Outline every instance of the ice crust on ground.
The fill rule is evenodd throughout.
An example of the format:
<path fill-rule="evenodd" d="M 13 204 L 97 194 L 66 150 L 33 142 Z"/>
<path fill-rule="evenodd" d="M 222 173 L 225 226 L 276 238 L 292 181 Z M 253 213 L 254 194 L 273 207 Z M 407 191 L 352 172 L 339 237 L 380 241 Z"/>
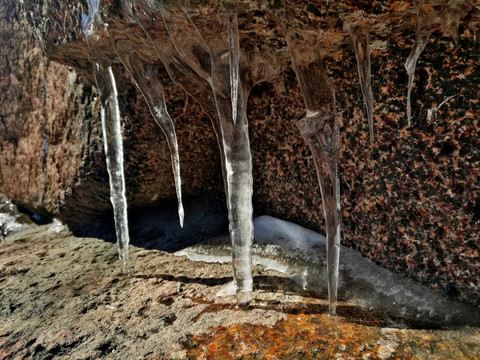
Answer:
<path fill-rule="evenodd" d="M 480 309 L 448 298 L 410 279 L 405 278 L 379 266 L 356 251 L 342 246 L 340 258 L 339 285 L 339 296 L 342 300 L 403 319 L 420 326 L 480 326 Z M 327 294 L 326 257 L 326 241 L 324 236 L 295 224 L 268 216 L 260 216 L 255 219 L 255 239 L 252 251 L 252 261 L 254 265 L 261 265 L 266 268 L 280 272 L 290 278 L 302 289 L 322 297 Z M 230 247 L 227 237 L 218 237 L 210 241 L 181 250 L 175 255 L 186 256 L 193 261 L 216 262 L 224 263 L 229 259 Z M 230 295 L 228 284 L 219 292 L 223 295 Z"/>
<path fill-rule="evenodd" d="M 26 228 L 31 222 L 28 218 L 27 215 L 19 213 L 17 207 L 10 200 L 5 198 L 0 194 L 0 243 L 4 236 L 14 233 L 18 232 Z"/>

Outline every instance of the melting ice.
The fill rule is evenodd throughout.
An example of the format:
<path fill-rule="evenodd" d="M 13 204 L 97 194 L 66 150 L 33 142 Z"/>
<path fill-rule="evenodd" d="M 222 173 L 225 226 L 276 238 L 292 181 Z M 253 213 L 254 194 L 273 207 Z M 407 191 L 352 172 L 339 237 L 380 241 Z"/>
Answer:
<path fill-rule="evenodd" d="M 239 302 L 249 302 L 252 288 L 251 261 L 251 245 L 253 238 L 253 212 L 252 199 L 253 189 L 252 168 L 246 109 L 249 90 L 247 84 L 242 84 L 234 68 L 239 66 L 235 59 L 239 57 L 238 50 L 235 44 L 238 40 L 238 28 L 235 24 L 236 15 L 231 8 L 226 11 L 227 20 L 218 20 L 219 24 L 226 23 L 231 25 L 214 27 L 197 27 L 197 23 L 189 17 L 180 6 L 172 6 L 171 8 L 163 7 L 161 9 L 165 26 L 176 51 L 189 67 L 190 74 L 194 73 L 194 79 L 187 78 L 182 84 L 187 92 L 195 94 L 197 90 L 191 88 L 203 80 L 209 84 L 208 93 L 212 93 L 214 98 L 203 95 L 201 105 L 212 120 L 220 145 L 223 169 L 226 185 L 227 205 L 229 213 L 229 226 L 232 245 L 233 268 L 236 292 Z M 231 98 L 233 93 L 236 99 Z M 163 49 L 158 47 L 160 53 Z M 213 98 L 214 108 L 211 102 Z"/>
<path fill-rule="evenodd" d="M 344 29 L 349 33 L 352 38 L 355 52 L 360 83 L 363 96 L 366 108 L 368 122 L 369 126 L 370 142 L 371 147 L 373 150 L 374 136 L 373 111 L 373 95 L 371 73 L 370 42 L 366 25 L 360 24 L 353 25 L 348 21 L 344 23 Z"/>
<path fill-rule="evenodd" d="M 354 250 L 342 246 L 339 269 L 339 298 L 362 307 L 374 309 L 413 326 L 480 326 L 480 309 L 444 297 L 414 281 L 395 274 L 377 265 Z M 267 270 L 274 270 L 282 273 L 291 279 L 301 288 L 311 293 L 323 296 L 327 290 L 325 281 L 327 277 L 326 268 L 327 257 L 326 238 L 322 235 L 292 223 L 268 216 L 261 216 L 255 219 L 255 239 L 252 252 L 253 264 L 262 266 Z M 176 252 L 177 256 L 186 256 L 193 261 L 216 262 L 224 263 L 232 260 L 229 255 L 231 248 L 226 238 L 219 238 Z M 223 295 L 230 295 L 230 284 L 221 289 Z"/>
<path fill-rule="evenodd" d="M 83 27 L 89 50 L 93 64 L 93 71 L 98 91 L 100 96 L 101 108 L 101 118 L 105 153 L 110 186 L 110 199 L 113 207 L 116 233 L 119 250 L 119 254 L 124 272 L 128 271 L 128 249 L 129 239 L 127 213 L 127 204 L 125 192 L 125 180 L 123 164 L 123 149 L 120 112 L 118 104 L 116 83 L 111 65 L 106 62 L 101 58 L 102 48 L 100 41 L 104 28 L 104 24 L 98 13 L 99 6 L 97 0 L 89 0 L 89 7 L 88 16 L 83 16 Z"/>
<path fill-rule="evenodd" d="M 327 256 L 327 277 L 329 300 L 329 310 L 331 314 L 335 313 L 337 300 L 341 226 L 340 189 L 340 182 L 338 170 L 339 138 L 339 131 L 335 101 L 335 92 L 324 67 L 322 55 L 309 42 L 302 38 L 302 34 L 291 28 L 289 20 L 284 13 L 279 13 L 279 20 L 285 35 L 292 60 L 292 66 L 296 74 L 306 107 L 307 116 L 297 122 L 297 126 L 312 152 L 319 182 L 326 226 L 327 240 L 326 250 Z"/>
<path fill-rule="evenodd" d="M 178 203 L 178 211 L 180 224 L 183 228 L 184 218 L 184 209 L 182 201 L 180 162 L 177 137 L 176 134 L 174 124 L 167 110 L 165 99 L 163 86 L 157 78 L 157 72 L 153 65 L 148 63 L 141 58 L 140 54 L 135 51 L 135 44 L 133 44 L 126 33 L 129 29 L 116 29 L 109 31 L 112 44 L 118 56 L 134 80 L 144 97 L 154 119 L 160 127 L 165 135 L 170 149 L 176 192 Z"/>
<path fill-rule="evenodd" d="M 416 4 L 417 16 L 417 21 L 418 21 L 416 33 L 416 38 L 411 52 L 405 63 L 405 69 L 407 70 L 408 78 L 407 101 L 407 114 L 408 126 L 411 127 L 411 96 L 416 66 L 418 59 L 428 42 L 432 29 L 430 21 L 423 8 L 424 1 L 422 0 Z"/>
<path fill-rule="evenodd" d="M 232 108 L 232 118 L 234 123 L 236 123 L 238 106 L 239 71 L 239 62 L 240 50 L 238 26 L 238 21 L 236 8 L 234 4 L 230 3 L 224 3 L 227 21 L 227 26 L 229 49 L 230 80 Z"/>

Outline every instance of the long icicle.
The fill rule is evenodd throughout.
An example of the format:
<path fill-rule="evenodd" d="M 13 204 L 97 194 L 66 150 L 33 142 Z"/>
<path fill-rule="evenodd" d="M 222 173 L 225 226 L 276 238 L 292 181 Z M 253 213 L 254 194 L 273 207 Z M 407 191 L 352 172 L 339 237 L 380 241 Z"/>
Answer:
<path fill-rule="evenodd" d="M 306 117 L 300 120 L 297 124 L 301 134 L 312 151 L 320 187 L 327 234 L 327 268 L 329 307 L 330 314 L 336 314 L 338 286 L 341 227 L 340 182 L 338 169 L 339 153 L 339 128 L 335 105 L 335 94 L 334 89 L 328 77 L 319 49 L 302 40 L 301 35 L 291 29 L 286 12 L 279 11 L 277 15 L 286 37 L 292 60 L 292 66 L 297 76 L 298 81 L 304 100 L 307 112 Z"/>
<path fill-rule="evenodd" d="M 408 78 L 407 101 L 407 115 L 408 127 L 411 127 L 411 96 L 416 66 L 420 54 L 422 53 L 428 42 L 432 28 L 430 23 L 427 19 L 425 12 L 423 8 L 424 0 L 419 0 L 416 6 L 418 22 L 416 33 L 416 38 L 411 52 L 405 63 L 405 69 L 407 70 Z"/>
<path fill-rule="evenodd" d="M 178 207 L 178 212 L 180 224 L 183 229 L 184 221 L 184 209 L 182 199 L 180 161 L 178 145 L 174 124 L 167 110 L 165 100 L 163 87 L 157 77 L 152 65 L 144 62 L 135 50 L 135 47 L 128 38 L 128 36 L 123 36 L 124 32 L 117 30 L 113 30 L 109 32 L 112 44 L 118 56 L 134 80 L 144 97 L 154 119 L 160 127 L 165 135 L 170 149 Z"/>
<path fill-rule="evenodd" d="M 170 21 L 168 12 L 164 11 L 164 21 L 177 51 L 182 54 L 199 76 L 207 79 L 213 91 L 219 120 L 219 134 L 223 144 L 223 151 L 227 189 L 227 203 L 229 214 L 229 226 L 232 245 L 232 253 L 234 280 L 238 301 L 245 304 L 251 300 L 251 292 L 253 284 L 251 261 L 251 248 L 253 240 L 253 207 L 252 203 L 253 187 L 252 164 L 248 131 L 248 124 L 246 110 L 248 91 L 244 88 L 238 90 L 238 104 L 237 121 L 233 122 L 232 102 L 230 88 L 230 70 L 229 63 L 225 64 L 225 49 L 229 50 L 228 38 L 224 39 L 222 35 L 208 33 L 204 34 L 195 27 L 197 34 L 193 33 L 186 37 L 184 29 L 178 29 L 178 21 Z M 211 59 L 210 63 L 206 62 L 204 57 L 197 57 L 198 49 L 206 49 Z M 182 15 L 180 11 L 175 11 L 172 16 L 190 20 L 186 14 Z M 238 38 L 238 27 L 234 35 Z"/>
<path fill-rule="evenodd" d="M 237 119 L 234 123 L 232 107 L 233 100 L 227 90 L 230 86 L 230 71 L 225 71 L 226 67 L 230 70 L 230 66 L 225 66 L 223 54 L 224 44 L 230 51 L 229 39 L 217 38 L 208 33 L 203 35 L 209 49 L 212 63 L 211 70 L 211 85 L 214 95 L 218 114 L 220 121 L 220 130 L 223 146 L 225 160 L 228 190 L 227 197 L 227 203 L 229 214 L 229 227 L 232 246 L 232 258 L 235 287 L 238 301 L 243 304 L 251 301 L 251 293 L 253 285 L 251 251 L 253 240 L 253 207 L 252 203 L 253 189 L 252 161 L 248 128 L 247 107 L 248 90 L 244 87 L 240 90 L 239 78 L 238 105 Z M 230 29 L 236 33 L 231 36 L 239 39 L 238 27 Z"/>
<path fill-rule="evenodd" d="M 98 55 L 101 53 L 100 38 L 104 29 L 104 25 L 98 13 L 99 5 L 98 1 L 94 0 L 89 0 L 89 14 L 83 16 L 83 27 L 88 46 L 93 63 L 93 70 L 95 79 L 100 97 L 101 109 L 101 118 L 103 134 L 104 147 L 106 156 L 107 170 L 109 175 L 110 187 L 110 199 L 113 207 L 116 233 L 119 250 L 119 256 L 122 263 L 123 272 L 127 272 L 129 267 L 129 252 L 128 247 L 129 241 L 127 207 L 123 161 L 123 149 L 120 114 L 117 97 L 117 91 L 115 78 L 111 66 Z"/>
<path fill-rule="evenodd" d="M 351 24 L 347 21 L 344 25 L 344 29 L 348 32 L 353 42 L 356 58 L 359 77 L 362 92 L 366 108 L 368 122 L 369 128 L 370 144 L 372 151 L 374 144 L 374 131 L 373 110 L 374 106 L 373 101 L 373 95 L 371 75 L 371 60 L 370 45 L 368 33 L 368 28 L 367 24 Z"/>
<path fill-rule="evenodd" d="M 175 83 L 179 84 L 199 103 L 203 110 L 211 120 L 213 126 L 220 152 L 221 166 L 224 183 L 224 189 L 227 199 L 228 197 L 227 172 L 225 162 L 225 155 L 224 147 L 220 132 L 220 120 L 217 113 L 215 100 L 210 82 L 211 74 L 211 63 L 201 65 L 199 61 L 191 56 L 192 50 L 188 47 L 191 45 L 200 44 L 195 48 L 198 55 L 199 48 L 205 55 L 208 50 L 195 28 L 191 29 L 189 26 L 189 20 L 185 13 L 181 10 L 173 14 L 162 6 L 158 8 L 152 8 L 150 3 L 148 7 L 153 12 L 158 11 L 162 13 L 163 23 L 167 37 L 154 39 L 150 35 L 146 24 L 133 14 L 133 16 L 138 22 L 153 45 L 157 54 L 164 65 L 170 77 Z M 177 23 L 184 23 L 187 22 L 187 27 L 183 29 L 176 26 Z M 179 38 L 178 35 L 187 31 L 187 36 Z M 210 55 L 204 57 L 210 60 Z M 172 21 L 172 17 L 178 21 Z M 208 67 L 208 71 L 202 70 Z"/>
<path fill-rule="evenodd" d="M 237 119 L 238 101 L 239 75 L 239 66 L 240 50 L 238 26 L 238 18 L 236 5 L 227 1 L 224 5 L 226 13 L 229 50 L 230 81 L 232 108 L 232 118 L 235 125 Z"/>

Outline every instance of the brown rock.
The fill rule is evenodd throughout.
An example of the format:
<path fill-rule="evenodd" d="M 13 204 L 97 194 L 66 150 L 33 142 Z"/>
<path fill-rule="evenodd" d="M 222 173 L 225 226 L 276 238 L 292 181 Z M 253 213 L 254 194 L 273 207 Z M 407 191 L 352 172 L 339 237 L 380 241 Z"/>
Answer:
<path fill-rule="evenodd" d="M 90 63 L 85 53 L 83 54 L 85 66 L 79 66 L 80 73 L 71 68 L 49 60 L 44 54 L 30 26 L 21 18 L 14 2 L 1 1 L 3 60 L 2 65 L 0 143 L 2 154 L 0 161 L 0 189 L 17 202 L 36 212 L 49 214 L 70 222 L 83 225 L 111 208 L 109 198 L 108 175 L 106 171 L 99 114 L 100 109 L 95 90 L 91 85 Z M 125 156 L 129 204 L 132 208 L 149 206 L 174 196 L 169 150 L 163 134 L 151 117 L 140 94 L 132 84 L 124 70 L 117 67 L 119 84 L 126 147 Z M 192 101 L 186 102 L 186 96 L 182 90 L 171 85 L 167 88 L 172 96 L 170 110 L 177 122 L 181 154 L 190 154 L 188 158 L 182 157 L 183 174 L 186 178 L 183 189 L 187 195 L 201 194 L 213 190 L 220 181 L 213 133 L 209 130 L 210 125 Z M 187 122 L 181 119 L 184 112 L 190 115 Z M 202 139 L 195 139 L 198 133 L 205 134 Z M 197 141 L 202 141 L 202 149 L 197 148 Z"/>

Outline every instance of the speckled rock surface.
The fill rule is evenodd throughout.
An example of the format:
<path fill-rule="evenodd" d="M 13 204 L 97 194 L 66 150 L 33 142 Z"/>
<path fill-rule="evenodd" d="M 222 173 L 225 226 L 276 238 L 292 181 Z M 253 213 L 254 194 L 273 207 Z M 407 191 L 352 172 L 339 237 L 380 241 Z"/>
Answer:
<path fill-rule="evenodd" d="M 478 21 L 478 1 L 464 2 L 470 8 L 460 22 L 458 44 L 443 32 L 437 18 L 430 40 L 418 62 L 413 93 L 413 126 L 408 128 L 405 114 L 407 78 L 404 63 L 410 52 L 415 37 L 416 19 L 412 3 L 404 1 L 340 2 L 300 1 L 288 9 L 296 28 L 318 32 L 314 37 L 323 41 L 326 65 L 335 87 L 341 135 L 340 165 L 343 215 L 343 244 L 357 249 L 381 265 L 426 283 L 442 292 L 452 294 L 469 303 L 480 305 L 480 142 L 479 137 L 480 101 L 480 59 L 472 56 L 474 33 L 467 24 Z M 324 228 L 321 200 L 311 155 L 294 124 L 305 115 L 302 97 L 290 66 L 282 32 L 276 23 L 268 3 L 244 1 L 240 21 L 244 40 L 261 38 L 267 52 L 273 49 L 278 57 L 276 82 L 257 85 L 250 96 L 248 109 L 254 167 L 254 207 L 258 214 L 265 213 L 295 222 L 321 232 Z M 221 192 L 222 188 L 212 129 L 199 107 L 189 100 L 187 110 L 183 113 L 182 92 L 175 86 L 167 91 L 169 108 L 176 123 L 185 182 L 195 189 Z M 72 1 L 52 1 L 25 2 L 25 9 L 32 14 L 29 21 L 35 25 L 48 57 L 74 68 L 91 82 L 90 65 L 80 30 L 81 7 Z M 157 141 L 151 137 L 154 127 L 142 128 L 151 120 L 143 102 L 133 87 L 127 88 L 128 77 L 119 65 L 114 66 L 122 84 L 122 111 L 136 115 L 126 115 L 127 186 L 133 204 L 143 205 L 152 188 L 141 188 L 147 181 L 138 174 L 158 176 L 143 165 L 151 159 L 145 149 L 158 149 Z M 351 40 L 342 30 L 343 19 L 361 13 L 374 23 L 371 33 L 373 87 L 375 106 L 375 144 L 372 152 L 368 143 L 368 129 Z M 88 188 L 81 188 L 66 200 L 65 210 L 82 208 L 81 200 L 88 192 Z M 115 18 L 118 3 L 107 1 L 106 18 L 127 22 L 124 17 Z M 428 110 L 438 106 L 451 95 L 434 116 L 428 117 Z M 171 179 L 169 187 L 157 186 L 166 193 L 174 194 Z M 98 205 L 108 207 L 108 197 L 103 195 Z M 65 17 L 64 23 L 41 20 Z M 167 179 L 170 173 L 167 166 L 164 175 L 157 178 Z M 442 8 L 436 8 L 432 16 L 438 16 Z M 91 175 L 105 174 L 103 168 Z M 217 166 L 211 175 L 212 163 Z"/>

